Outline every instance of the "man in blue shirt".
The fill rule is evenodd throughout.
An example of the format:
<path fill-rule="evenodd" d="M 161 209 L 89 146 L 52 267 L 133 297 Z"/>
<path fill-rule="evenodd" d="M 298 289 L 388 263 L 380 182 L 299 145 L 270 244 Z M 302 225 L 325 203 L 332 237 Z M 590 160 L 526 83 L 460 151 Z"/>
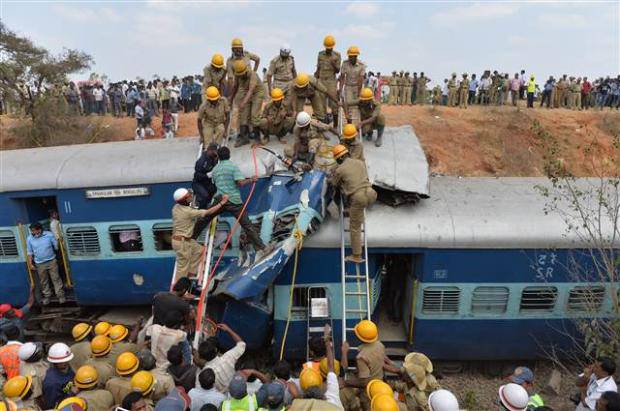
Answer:
<path fill-rule="evenodd" d="M 61 401 L 70 396 L 74 395 L 72 392 L 72 385 L 75 374 L 69 365 L 74 356 L 70 349 L 66 344 L 60 343 L 55 343 L 49 348 L 47 360 L 52 364 L 46 373 L 42 383 L 43 399 L 45 409 L 54 409 Z"/>
<path fill-rule="evenodd" d="M 479 82 L 477 78 L 476 79 L 476 74 L 472 74 L 472 76 L 471 80 L 469 84 L 468 95 L 468 103 L 469 105 L 473 105 L 476 101 L 476 92 L 478 88 L 479 84 Z"/>
<path fill-rule="evenodd" d="M 27 239 L 27 246 L 28 262 L 31 267 L 35 267 L 38 274 L 41 291 L 43 297 L 42 304 L 45 305 L 49 304 L 52 293 L 49 282 L 51 278 L 55 293 L 58 298 L 60 305 L 65 303 L 63 283 L 59 275 L 58 266 L 56 259 L 56 253 L 58 249 L 58 244 L 54 235 L 49 231 L 44 231 L 40 223 L 37 222 L 30 225 L 30 234 Z"/>

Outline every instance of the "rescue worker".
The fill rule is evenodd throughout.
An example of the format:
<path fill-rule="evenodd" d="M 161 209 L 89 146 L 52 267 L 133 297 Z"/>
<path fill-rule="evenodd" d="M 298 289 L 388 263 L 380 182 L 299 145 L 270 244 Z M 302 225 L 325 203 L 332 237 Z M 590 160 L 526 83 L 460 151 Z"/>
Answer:
<path fill-rule="evenodd" d="M 147 411 L 150 411 L 154 409 L 154 402 L 152 398 L 153 391 L 156 382 L 154 377 L 152 373 L 148 371 L 138 371 L 132 376 L 130 381 L 131 385 L 132 391 L 140 392 L 145 401 L 147 405 Z"/>
<path fill-rule="evenodd" d="M 428 397 L 431 393 L 440 388 L 440 386 L 432 374 L 433 370 L 433 365 L 429 358 L 425 355 L 421 353 L 413 352 L 404 357 L 403 368 L 401 371 L 404 381 L 394 381 L 389 384 L 394 390 L 404 394 L 407 409 L 426 409 L 428 401 Z"/>
<path fill-rule="evenodd" d="M 203 70 L 203 81 L 202 85 L 203 93 L 204 94 L 208 88 L 212 86 L 217 88 L 219 90 L 224 90 L 225 86 L 225 81 L 226 75 L 225 64 L 223 55 L 217 53 L 212 56 L 210 64 L 206 65 Z"/>
<path fill-rule="evenodd" d="M 448 104 L 446 104 L 450 107 L 454 107 L 456 105 L 457 97 L 457 84 L 456 73 L 452 73 L 450 80 L 448 82 Z"/>
<path fill-rule="evenodd" d="M 44 354 L 42 343 L 35 343 L 29 342 L 22 345 L 19 350 L 19 357 L 21 361 L 20 366 L 20 375 L 30 377 L 32 378 L 32 393 L 31 397 L 35 400 L 41 399 L 43 393 L 42 388 L 42 382 L 50 366 L 50 364 L 43 359 L 43 352 Z"/>
<path fill-rule="evenodd" d="M 401 105 L 411 105 L 411 98 L 413 83 L 409 72 L 405 72 L 403 79 L 403 97 L 401 100 Z"/>
<path fill-rule="evenodd" d="M 374 100 L 372 90 L 369 88 L 364 88 L 360 93 L 358 104 L 360 115 L 360 121 L 359 126 L 362 130 L 363 135 L 367 141 L 372 141 L 373 130 L 377 130 L 377 138 L 375 142 L 375 146 L 380 147 L 382 146 L 382 138 L 385 127 L 385 117 L 381 112 L 381 103 Z M 357 157 L 351 152 L 353 158 Z"/>
<path fill-rule="evenodd" d="M 469 88 L 469 82 L 468 75 L 467 73 L 463 73 L 459 88 L 459 107 L 462 108 L 467 108 L 467 104 Z"/>
<path fill-rule="evenodd" d="M 372 409 L 373 400 L 377 397 L 383 395 L 387 395 L 393 398 L 395 393 L 389 384 L 381 380 L 377 379 L 372 379 L 374 380 L 369 381 L 366 387 L 365 391 L 368 398 L 371 402 L 371 407 Z M 412 409 L 417 410 L 417 407 Z M 406 405 L 404 408 L 407 409 Z"/>
<path fill-rule="evenodd" d="M 341 95 L 349 108 L 354 107 L 354 102 L 359 99 L 359 93 L 363 86 L 366 67 L 359 59 L 360 51 L 357 46 L 350 46 L 347 51 L 348 60 L 344 61 L 341 68 L 339 82 L 339 88 Z M 345 113 L 347 119 L 351 119 L 352 112 Z"/>
<path fill-rule="evenodd" d="M 302 370 L 300 377 L 300 382 L 301 388 L 304 392 L 304 399 L 294 399 L 289 411 L 323 410 L 327 411 L 343 409 L 337 388 L 337 378 L 333 372 L 333 370 L 330 372 L 332 376 L 328 387 L 324 387 L 323 379 L 318 371 L 312 368 L 307 368 Z"/>
<path fill-rule="evenodd" d="M 74 380 L 74 387 L 78 389 L 77 397 L 84 399 L 87 403 L 88 411 L 108 411 L 115 403 L 112 395 L 108 390 L 98 388 L 99 380 L 99 376 L 96 368 L 89 365 L 84 365 L 77 370 Z"/>
<path fill-rule="evenodd" d="M 132 391 L 131 382 L 131 377 L 136 373 L 139 368 L 139 361 L 136 355 L 130 352 L 125 352 L 118 356 L 115 367 L 117 376 L 111 378 L 105 385 L 105 389 L 111 393 L 114 400 L 114 404 L 120 404 L 125 396 Z"/>
<path fill-rule="evenodd" d="M 510 383 L 501 386 L 498 391 L 500 410 L 507 411 L 524 411 L 527 409 L 529 397 L 526 390 L 518 384 Z"/>
<path fill-rule="evenodd" d="M 138 346 L 132 341 L 136 341 L 138 332 L 141 327 L 142 318 L 130 333 L 126 326 L 120 324 L 113 326 L 108 336 L 112 343 L 112 348 L 109 355 L 111 364 L 115 365 L 118 357 L 123 353 L 130 352 L 135 354 L 138 350 Z"/>
<path fill-rule="evenodd" d="M 358 264 L 363 262 L 362 250 L 361 227 L 364 222 L 364 210 L 375 202 L 378 194 L 373 190 L 369 181 L 365 163 L 363 161 L 351 158 L 348 149 L 342 145 L 336 145 L 333 149 L 334 159 L 337 161 L 338 165 L 334 170 L 330 179 L 332 185 L 339 188 L 345 197 L 348 204 L 350 223 L 350 230 L 352 254 L 346 257 L 346 261 L 350 261 Z"/>
<path fill-rule="evenodd" d="M 71 366 L 74 372 L 78 370 L 88 359 L 91 353 L 89 337 L 91 337 L 93 332 L 93 327 L 86 323 L 77 323 L 72 330 L 72 336 L 74 340 L 74 344 L 70 347 L 73 354 L 73 358 L 71 361 Z"/>
<path fill-rule="evenodd" d="M 319 139 L 325 139 L 322 133 L 324 131 L 331 131 L 337 135 L 337 130 L 325 123 L 312 119 L 308 113 L 303 111 L 297 114 L 295 127 L 293 129 L 294 140 L 292 145 L 285 146 L 284 153 L 287 158 L 291 159 L 291 163 L 295 163 L 296 161 L 300 161 L 306 163 L 303 167 L 307 170 L 311 170 L 314 163 L 316 151 L 310 149 L 311 144 L 314 148 L 320 145 L 314 140 Z"/>
<path fill-rule="evenodd" d="M 33 380 L 31 376 L 23 376 L 19 375 L 8 380 L 3 387 L 3 393 L 6 398 L 14 402 L 17 406 L 19 410 L 27 410 L 40 411 L 41 409 L 37 403 L 36 398 L 33 397 Z"/>
<path fill-rule="evenodd" d="M 109 323 L 104 321 L 101 321 L 96 324 L 93 331 L 94 331 L 95 336 L 102 335 L 107 336 L 111 330 L 112 324 Z"/>
<path fill-rule="evenodd" d="M 53 409 L 56 405 L 69 396 L 75 374 L 70 366 L 70 362 L 73 358 L 73 354 L 68 346 L 63 343 L 55 343 L 48 349 L 47 361 L 52 365 L 45 375 L 42 386 L 43 396 L 43 404 L 45 409 Z"/>
<path fill-rule="evenodd" d="M 324 106 L 326 97 L 336 105 L 340 106 L 335 94 L 330 93 L 322 83 L 313 76 L 303 73 L 299 73 L 290 88 L 292 109 L 295 114 L 303 111 L 306 99 L 310 100 L 312 108 L 313 114 L 320 121 L 325 122 L 325 108 Z"/>
<path fill-rule="evenodd" d="M 395 411 L 399 410 L 399 406 L 396 400 L 392 397 L 386 394 L 381 394 L 372 399 L 370 407 L 370 411 Z"/>
<path fill-rule="evenodd" d="M 232 89 L 234 78 L 234 63 L 238 61 L 243 61 L 248 68 L 252 60 L 254 64 L 253 72 L 257 72 L 260 62 L 260 56 L 245 50 L 243 44 L 242 40 L 238 38 L 234 38 L 231 42 L 231 47 L 232 55 L 226 60 L 226 71 L 228 82 L 228 86 L 229 96 Z"/>
<path fill-rule="evenodd" d="M 398 87 L 397 104 L 399 105 L 403 105 L 404 99 L 404 88 L 405 84 L 404 77 L 404 71 L 401 70 L 398 77 Z"/>
<path fill-rule="evenodd" d="M 340 53 L 334 50 L 335 43 L 335 39 L 331 34 L 324 37 L 323 45 L 326 48 L 318 53 L 317 66 L 315 73 L 315 77 L 324 85 L 327 91 L 326 95 L 331 95 L 337 98 L 338 90 L 337 75 L 340 71 L 341 63 L 341 57 Z M 338 128 L 338 111 L 339 107 L 336 101 L 329 99 L 327 102 L 331 110 L 332 121 L 334 128 Z M 325 100 L 323 105 L 325 106 Z"/>
<path fill-rule="evenodd" d="M 227 98 L 221 96 L 219 90 L 214 86 L 209 86 L 204 93 L 205 100 L 201 105 L 198 111 L 197 118 L 197 126 L 203 146 L 205 151 L 209 144 L 214 143 L 220 145 L 227 136 L 225 135 L 230 121 L 230 109 Z"/>
<path fill-rule="evenodd" d="M 209 143 L 203 152 L 200 157 L 196 162 L 194 168 L 194 173 L 192 183 L 192 189 L 194 193 L 194 198 L 197 208 L 202 209 L 206 209 L 210 203 L 212 198 L 216 191 L 216 188 L 210 175 L 210 173 L 217 163 L 218 160 L 217 155 L 218 144 L 214 143 Z M 196 238 L 203 230 L 197 228 L 199 224 L 197 224 L 195 228 L 193 237 Z M 206 224 L 203 224 L 206 228 Z"/>
<path fill-rule="evenodd" d="M 98 378 L 101 385 L 105 385 L 110 378 L 114 375 L 114 367 L 111 363 L 109 354 L 112 348 L 112 342 L 107 336 L 99 335 L 94 338 L 91 342 L 91 357 L 86 361 L 85 365 L 89 365 L 93 367 L 97 370 Z M 80 369 L 84 367 L 83 365 Z"/>
<path fill-rule="evenodd" d="M 420 72 L 420 76 L 417 80 L 416 88 L 416 93 L 417 101 L 420 105 L 424 105 L 427 100 L 427 85 L 430 81 L 430 79 L 426 77 L 424 72 Z"/>
<path fill-rule="evenodd" d="M 247 393 L 247 383 L 245 377 L 240 374 L 236 374 L 231 381 L 228 388 L 230 399 L 223 401 L 221 407 L 221 411 L 251 411 L 259 409 L 255 393 L 250 395 Z"/>
<path fill-rule="evenodd" d="M 271 90 L 271 101 L 265 107 L 263 111 L 260 126 L 262 134 L 261 143 L 267 145 L 270 135 L 275 135 L 281 143 L 286 144 L 285 136 L 292 131 L 295 124 L 295 120 L 289 105 L 284 103 L 285 95 L 282 89 L 276 87 Z"/>
<path fill-rule="evenodd" d="M 156 360 L 151 351 L 147 349 L 143 349 L 137 354 L 139 361 L 141 371 L 149 371 L 154 376 L 155 381 L 151 397 L 156 401 L 166 396 L 175 386 L 174 380 L 172 376 L 164 370 L 156 368 Z"/>
<path fill-rule="evenodd" d="M 236 60 L 233 64 L 233 70 L 235 79 L 231 95 L 231 100 L 236 103 L 239 111 L 239 124 L 240 130 L 239 135 L 235 143 L 235 147 L 239 147 L 249 143 L 249 137 L 255 141 L 259 141 L 259 129 L 261 117 L 261 112 L 265 91 L 259 78 L 255 71 L 250 70 L 247 64 L 242 60 Z M 253 128 L 250 134 L 250 124 Z"/>
<path fill-rule="evenodd" d="M 197 274 L 202 251 L 202 246 L 196 240 L 192 238 L 195 222 L 200 218 L 213 215 L 220 212 L 223 206 L 228 200 L 228 196 L 223 196 L 219 202 L 211 208 L 204 210 L 195 209 L 190 206 L 193 196 L 191 192 L 184 188 L 180 188 L 174 191 L 173 197 L 176 203 L 172 209 L 172 220 L 173 224 L 172 237 L 172 247 L 176 253 L 176 267 L 174 283 L 180 278 L 185 277 L 191 277 Z"/>
<path fill-rule="evenodd" d="M 361 142 L 357 138 L 358 134 L 358 130 L 354 124 L 346 124 L 343 129 L 342 135 L 341 142 L 347 149 L 351 158 L 363 161 L 365 161 L 363 146 Z"/>
<path fill-rule="evenodd" d="M 280 47 L 279 55 L 274 58 L 270 61 L 269 67 L 265 77 L 268 85 L 269 94 L 274 88 L 278 88 L 283 92 L 285 105 L 290 105 L 289 87 L 292 81 L 297 75 L 294 58 L 291 54 L 291 50 L 290 45 L 286 44 Z"/>
<path fill-rule="evenodd" d="M 522 366 L 515 368 L 513 374 L 509 378 L 511 382 L 517 384 L 521 386 L 527 391 L 529 398 L 528 405 L 527 403 L 528 409 L 533 409 L 544 406 L 544 401 L 540 395 L 534 391 L 534 374 L 530 368 Z"/>
<path fill-rule="evenodd" d="M 582 89 L 581 80 L 582 82 L 581 77 L 580 77 L 575 80 L 575 81 L 571 86 L 571 95 L 572 93 L 571 100 L 571 109 L 574 110 L 581 110 L 581 87 Z"/>
<path fill-rule="evenodd" d="M 20 358 L 18 352 L 23 343 L 18 340 L 20 333 L 20 329 L 14 324 L 9 324 L 4 330 L 4 334 L 7 340 L 5 344 L 0 347 L 0 374 L 4 374 L 8 380 L 19 375 Z"/>
<path fill-rule="evenodd" d="M 428 407 L 429 411 L 456 411 L 460 410 L 457 398 L 453 393 L 447 390 L 443 389 L 439 389 L 431 393 L 428 398 Z"/>
<path fill-rule="evenodd" d="M 396 105 L 397 103 L 399 90 L 398 89 L 399 82 L 398 78 L 397 73 L 396 71 L 393 71 L 389 81 L 389 99 L 388 104 L 392 105 Z"/>
<path fill-rule="evenodd" d="M 80 407 L 78 409 L 86 411 L 88 406 L 86 402 L 83 398 L 77 397 L 69 397 L 65 399 L 59 403 L 57 409 L 60 410 L 70 410 L 72 411 L 76 409 L 74 406 Z"/>

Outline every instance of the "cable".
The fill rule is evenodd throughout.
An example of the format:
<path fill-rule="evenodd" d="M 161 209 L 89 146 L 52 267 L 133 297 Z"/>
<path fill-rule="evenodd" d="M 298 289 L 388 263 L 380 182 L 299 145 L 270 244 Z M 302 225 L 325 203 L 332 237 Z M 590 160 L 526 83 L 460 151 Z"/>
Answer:
<path fill-rule="evenodd" d="M 286 341 L 291 318 L 293 299 L 293 293 L 296 282 L 296 277 L 298 266 L 298 262 L 299 252 L 303 246 L 303 233 L 299 229 L 296 221 L 296 227 L 293 235 L 299 240 L 295 250 L 294 269 L 293 267 L 292 279 L 290 287 L 289 305 L 288 308 L 287 320 L 282 340 L 279 359 L 282 360 L 284 355 L 284 350 Z M 309 311 L 306 315 L 310 315 Z"/>

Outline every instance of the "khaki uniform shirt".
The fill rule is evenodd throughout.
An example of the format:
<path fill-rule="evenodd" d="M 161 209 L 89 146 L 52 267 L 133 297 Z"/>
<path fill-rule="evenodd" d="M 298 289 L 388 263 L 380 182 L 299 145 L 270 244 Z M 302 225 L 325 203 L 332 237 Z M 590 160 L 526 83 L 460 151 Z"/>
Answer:
<path fill-rule="evenodd" d="M 278 56 L 272 59 L 269 65 L 267 73 L 268 76 L 272 76 L 272 80 L 279 83 L 288 83 L 293 80 L 294 77 L 293 72 L 294 74 L 295 65 L 294 58 L 291 56 L 285 59 L 278 55 Z"/>
<path fill-rule="evenodd" d="M 291 93 L 292 98 L 311 98 L 315 95 L 316 91 L 326 94 L 328 93 L 327 88 L 318 80 L 313 76 L 309 76 L 309 83 L 306 87 L 300 88 L 295 86 L 294 81 L 289 85 L 289 89 Z"/>
<path fill-rule="evenodd" d="M 156 368 L 151 371 L 155 379 L 155 383 L 152 394 L 153 399 L 157 401 L 158 400 L 168 395 L 175 387 L 175 383 L 173 377 L 165 371 L 157 368 Z"/>
<path fill-rule="evenodd" d="M 347 144 L 347 147 L 351 158 L 363 161 L 365 161 L 365 160 L 362 143 L 356 139 L 354 139 L 354 140 Z"/>
<path fill-rule="evenodd" d="M 101 389 L 93 389 L 95 390 L 80 391 L 77 396 L 87 401 L 88 411 L 109 411 L 110 408 L 115 405 L 114 399 L 112 395 L 109 391 Z"/>
<path fill-rule="evenodd" d="M 232 55 L 227 59 L 226 64 L 226 73 L 229 79 L 232 79 L 234 76 L 233 65 L 234 61 L 242 59 L 248 66 L 248 67 L 251 72 L 254 68 L 250 66 L 251 62 L 252 61 L 256 62 L 260 61 L 259 56 L 253 53 L 244 50 L 242 58 L 237 58 Z"/>
<path fill-rule="evenodd" d="M 128 377 L 117 376 L 110 379 L 105 385 L 105 389 L 111 393 L 113 397 L 114 404 L 121 404 L 124 397 L 132 391 L 131 383 L 131 379 L 132 378 Z"/>
<path fill-rule="evenodd" d="M 288 410 L 291 411 L 342 411 L 342 409 L 324 400 L 310 399 L 295 399 Z"/>
<path fill-rule="evenodd" d="M 253 71 L 249 70 L 246 75 L 240 77 L 236 76 L 235 81 L 237 85 L 237 96 L 245 96 L 249 90 L 251 84 L 255 84 L 252 93 L 253 96 L 264 96 L 265 92 L 263 85 L 257 73 Z"/>
<path fill-rule="evenodd" d="M 406 77 L 403 77 L 403 86 L 406 87 L 412 87 L 413 81 L 412 83 L 412 78 L 408 76 L 404 76 Z"/>
<path fill-rule="evenodd" d="M 294 126 L 293 131 L 294 140 L 297 151 L 297 153 L 307 153 L 309 150 L 309 144 L 310 140 L 317 138 L 323 138 L 319 131 L 326 131 L 330 129 L 329 125 L 313 119 L 312 118 L 308 127 L 301 128 L 296 125 Z"/>
<path fill-rule="evenodd" d="M 287 106 L 282 102 L 278 107 L 272 100 L 263 108 L 262 118 L 267 119 L 271 125 L 277 125 L 283 122 L 286 117 L 292 117 L 292 113 Z"/>
<path fill-rule="evenodd" d="M 195 209 L 189 206 L 179 204 L 175 204 L 172 209 L 173 231 L 173 235 L 179 235 L 188 238 L 192 236 L 196 220 L 205 214 L 202 210 Z"/>
<path fill-rule="evenodd" d="M 460 90 L 469 91 L 469 79 L 465 78 L 466 79 L 462 79 L 460 83 Z"/>
<path fill-rule="evenodd" d="M 448 88 L 451 89 L 455 89 L 457 85 L 457 80 L 455 78 L 451 78 L 448 82 Z"/>
<path fill-rule="evenodd" d="M 389 84 L 390 87 L 397 87 L 399 84 L 399 77 L 396 75 L 394 75 L 390 77 Z"/>
<path fill-rule="evenodd" d="M 359 353 L 356 358 L 357 362 L 357 370 L 358 378 L 366 378 L 383 380 L 384 374 L 383 368 L 385 356 L 385 349 L 383 345 L 380 341 L 378 341 L 368 344 L 365 343 L 360 345 Z"/>
<path fill-rule="evenodd" d="M 91 353 L 90 342 L 86 339 L 82 341 L 74 344 L 70 347 L 72 354 L 73 352 L 74 358 L 70 362 L 71 368 L 75 371 L 81 367 L 90 357 Z"/>
<path fill-rule="evenodd" d="M 330 178 L 333 185 L 341 187 L 345 195 L 348 196 L 363 188 L 371 187 L 368 177 L 365 163 L 363 161 L 351 158 L 346 158 L 334 171 L 334 175 Z"/>
<path fill-rule="evenodd" d="M 361 88 L 363 84 L 363 81 L 366 67 L 362 62 L 358 60 L 354 66 L 348 61 L 350 60 L 346 60 L 342 63 L 341 72 L 341 76 L 345 76 L 345 86 L 355 86 Z"/>
<path fill-rule="evenodd" d="M 374 122 L 381 113 L 381 103 L 373 100 L 372 104 L 359 104 L 364 103 L 357 99 L 352 101 L 351 105 L 357 105 L 360 113 L 361 120 L 366 120 L 372 118 Z M 378 124 L 381 125 L 386 125 L 384 124 Z"/>
<path fill-rule="evenodd" d="M 97 370 L 99 383 L 100 386 L 105 386 L 108 380 L 115 375 L 115 368 L 110 364 L 110 360 L 109 355 L 102 357 L 91 357 L 87 362 L 86 360 L 85 365 L 91 365 Z"/>
<path fill-rule="evenodd" d="M 29 363 L 21 361 L 20 364 L 20 375 L 25 376 L 32 376 L 32 393 L 31 398 L 39 398 L 42 394 L 42 382 L 45 377 L 46 373 L 50 366 L 50 364 L 43 360 L 40 361 Z"/>
<path fill-rule="evenodd" d="M 209 65 L 205 66 L 203 70 L 203 90 L 206 90 L 209 86 L 214 86 L 218 88 L 218 91 L 221 87 L 221 82 L 226 75 L 226 68 L 218 69 L 209 64 Z M 219 91 L 222 92 L 222 90 Z"/>
<path fill-rule="evenodd" d="M 417 387 L 413 385 L 410 387 L 405 381 L 387 381 L 393 390 L 405 394 L 405 403 L 407 407 L 407 410 L 424 411 L 429 411 L 428 402 L 428 395 L 434 391 L 441 388 L 433 375 L 426 375 L 427 386 L 424 391 L 417 389 Z"/>
<path fill-rule="evenodd" d="M 341 65 L 341 57 L 340 53 L 333 50 L 329 56 L 325 50 L 318 52 L 317 66 L 317 70 L 318 78 L 325 80 L 336 80 L 336 76 L 340 69 Z"/>
<path fill-rule="evenodd" d="M 202 103 L 198 111 L 198 118 L 202 120 L 203 124 L 207 124 L 216 126 L 221 124 L 225 124 L 227 116 L 230 111 L 230 107 L 228 101 L 225 97 L 221 97 L 214 106 L 210 101 L 206 100 Z"/>

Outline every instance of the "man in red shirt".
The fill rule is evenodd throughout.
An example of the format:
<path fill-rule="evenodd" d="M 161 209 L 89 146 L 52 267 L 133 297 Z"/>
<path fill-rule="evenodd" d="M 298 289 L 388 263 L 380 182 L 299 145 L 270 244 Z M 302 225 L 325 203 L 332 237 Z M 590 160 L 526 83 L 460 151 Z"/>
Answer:
<path fill-rule="evenodd" d="M 581 108 L 584 109 L 588 109 L 590 106 L 590 95 L 592 87 L 591 83 L 588 81 L 587 77 L 584 77 L 583 79 L 581 91 Z"/>
<path fill-rule="evenodd" d="M 6 377 L 6 381 L 16 376 L 20 375 L 19 369 L 20 361 L 18 353 L 20 347 L 23 344 L 18 340 L 20 332 L 19 328 L 15 324 L 11 324 L 4 329 L 4 333 L 8 341 L 4 346 L 0 347 L 0 373 Z"/>

